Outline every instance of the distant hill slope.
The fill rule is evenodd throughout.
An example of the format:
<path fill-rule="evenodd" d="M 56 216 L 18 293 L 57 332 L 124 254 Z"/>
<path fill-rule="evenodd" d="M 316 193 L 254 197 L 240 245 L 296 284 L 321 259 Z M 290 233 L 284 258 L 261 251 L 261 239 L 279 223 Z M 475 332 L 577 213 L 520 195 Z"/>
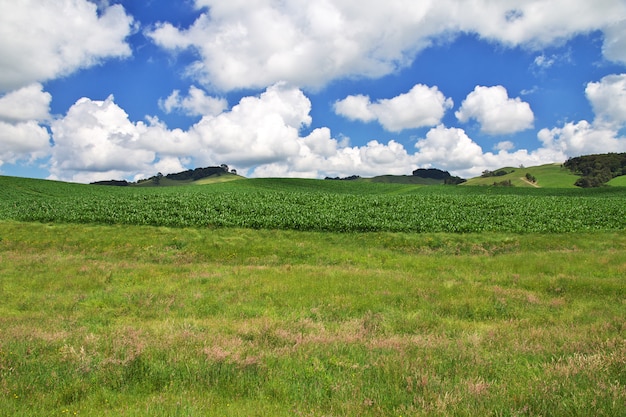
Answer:
<path fill-rule="evenodd" d="M 569 188 L 576 188 L 575 183 L 580 177 L 562 166 L 562 164 L 557 163 L 555 164 L 549 164 L 532 167 L 507 167 L 494 171 L 492 176 L 484 176 L 472 178 L 462 185 L 468 186 L 493 185 L 494 183 L 501 184 L 510 181 L 510 186 L 523 187 Z M 534 182 L 528 179 L 527 175 L 535 180 Z M 497 175 L 503 172 L 507 173 L 503 175 Z"/>
<path fill-rule="evenodd" d="M 166 176 L 156 179 L 157 177 L 153 177 L 149 179 L 139 181 L 128 185 L 136 187 L 171 186 L 202 185 L 229 181 L 234 180 L 243 179 L 245 178 L 236 174 L 223 172 L 225 173 L 216 173 L 205 177 L 201 177 L 197 179 L 190 178 L 186 179 L 173 179 Z"/>
<path fill-rule="evenodd" d="M 607 183 L 607 185 L 615 187 L 626 187 L 626 175 L 624 175 L 614 178 Z"/>
<path fill-rule="evenodd" d="M 466 180 L 459 177 L 453 176 L 447 171 L 434 168 L 425 169 L 421 168 L 413 171 L 413 175 L 383 175 L 370 178 L 359 178 L 360 181 L 378 183 L 410 184 L 419 185 L 428 185 L 459 184 L 465 182 Z"/>
<path fill-rule="evenodd" d="M 359 181 L 376 183 L 399 184 L 404 184 L 427 185 L 439 185 L 444 183 L 444 180 L 435 179 L 429 178 L 424 178 L 412 175 L 383 175 L 370 178 L 363 178 Z"/>
<path fill-rule="evenodd" d="M 145 187 L 164 186 L 176 186 L 194 184 L 192 183 L 205 184 L 243 178 L 236 174 L 235 170 L 229 171 L 227 164 L 220 166 L 215 166 L 191 169 L 185 171 L 163 175 L 160 173 L 147 179 L 140 180 L 135 183 L 119 180 L 99 181 L 91 183 L 93 185 L 121 186 Z"/>

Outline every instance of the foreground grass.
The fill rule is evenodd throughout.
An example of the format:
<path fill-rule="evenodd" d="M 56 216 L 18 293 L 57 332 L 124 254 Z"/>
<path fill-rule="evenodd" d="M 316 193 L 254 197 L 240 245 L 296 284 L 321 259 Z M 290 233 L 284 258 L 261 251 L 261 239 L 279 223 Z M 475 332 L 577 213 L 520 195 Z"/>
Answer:
<path fill-rule="evenodd" d="M 345 234 L 235 229 L 176 229 L 130 226 L 56 225 L 0 221 L 0 415 L 101 415 L 348 416 L 492 415 L 525 416 L 613 416 L 626 414 L 626 236 L 621 232 L 562 234 L 412 234 L 390 233 Z"/>

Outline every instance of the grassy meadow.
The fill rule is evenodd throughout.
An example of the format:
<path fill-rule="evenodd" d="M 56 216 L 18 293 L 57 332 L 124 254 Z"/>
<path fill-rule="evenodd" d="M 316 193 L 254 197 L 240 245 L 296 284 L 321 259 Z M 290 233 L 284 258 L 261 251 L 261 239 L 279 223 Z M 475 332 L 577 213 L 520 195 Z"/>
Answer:
<path fill-rule="evenodd" d="M 626 414 L 626 224 L 626 192 L 618 187 L 597 190 L 471 187 L 417 187 L 408 185 L 294 180 L 244 180 L 186 187 L 121 189 L 0 177 L 0 416 L 84 415 L 115 416 L 476 416 L 616 416 Z M 543 229 L 527 219 L 531 213 L 550 226 Z M 354 222 L 357 226 L 339 220 L 341 211 Z M 311 219 L 326 213 L 318 228 Z M 378 212 L 394 214 L 386 224 Z M 455 220 L 465 228 L 442 226 Z M 396 226 L 403 221 L 413 221 L 408 229 Z"/>
<path fill-rule="evenodd" d="M 502 169 L 509 173 L 505 175 L 493 177 L 477 177 L 469 179 L 464 185 L 491 185 L 495 182 L 510 180 L 512 185 L 516 187 L 553 188 L 566 188 L 570 189 L 575 188 L 574 182 L 580 177 L 558 163 L 531 167 L 507 167 Z M 536 183 L 531 183 L 526 180 L 526 174 L 529 174 L 536 178 Z"/>

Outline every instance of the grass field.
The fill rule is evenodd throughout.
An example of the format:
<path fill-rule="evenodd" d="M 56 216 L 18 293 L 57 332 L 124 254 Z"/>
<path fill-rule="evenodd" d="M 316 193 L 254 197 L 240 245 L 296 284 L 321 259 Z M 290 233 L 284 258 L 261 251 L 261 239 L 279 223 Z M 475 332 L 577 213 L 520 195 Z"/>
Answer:
<path fill-rule="evenodd" d="M 522 168 L 523 167 L 514 167 L 502 168 L 510 173 L 503 176 L 481 178 L 483 177 L 478 177 L 470 179 L 464 184 L 465 186 L 480 185 L 491 185 L 495 182 L 510 180 L 512 185 L 516 187 L 536 187 L 559 188 L 575 188 L 574 184 L 579 177 L 568 170 L 559 164 L 547 164 L 539 166 Z M 525 180 L 526 173 L 536 177 L 536 183 L 532 184 Z"/>
<path fill-rule="evenodd" d="M 626 187 L 626 176 L 618 176 L 620 177 L 613 178 L 608 184 L 611 186 L 622 187 Z"/>
<path fill-rule="evenodd" d="M 626 249 L 624 189 L 617 187 L 594 190 L 472 187 L 416 187 L 411 185 L 268 179 L 182 187 L 121 189 L 0 177 L 0 415 L 199 416 L 617 416 L 626 414 Z M 372 232 L 304 227 L 325 210 L 329 220 L 353 210 L 369 213 L 368 228 L 381 223 L 376 212 L 391 213 L 399 219 L 443 219 L 441 225 L 455 220 L 435 212 L 466 213 L 464 233 L 449 226 L 399 231 L 385 224 Z M 232 224 L 222 228 L 213 223 L 171 227 L 187 201 L 193 201 L 200 213 L 216 207 L 229 208 Z M 542 230 L 510 228 L 522 211 L 549 225 Z M 266 219 L 253 227 L 238 227 L 234 219 Z M 272 210 L 292 223 L 268 222 Z M 154 226 L 145 219 L 160 219 Z M 295 215 L 311 209 L 314 214 Z"/>

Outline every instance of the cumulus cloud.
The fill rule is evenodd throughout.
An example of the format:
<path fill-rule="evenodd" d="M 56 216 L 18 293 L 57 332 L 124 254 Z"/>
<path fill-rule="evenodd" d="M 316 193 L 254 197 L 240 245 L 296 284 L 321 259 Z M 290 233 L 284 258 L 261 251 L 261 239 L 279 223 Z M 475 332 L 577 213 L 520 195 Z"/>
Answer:
<path fill-rule="evenodd" d="M 585 91 L 586 95 L 592 106 L 596 118 L 594 123 L 604 125 L 612 126 L 618 128 L 622 126 L 626 123 L 626 74 L 613 74 L 603 78 L 598 82 L 591 82 L 587 84 Z"/>
<path fill-rule="evenodd" d="M 623 30 L 626 8 L 622 0 L 604 0 L 600 3 L 583 0 L 569 0 L 512 2 L 483 0 L 460 2 L 456 0 L 442 0 L 435 2 L 417 2 L 413 0 L 355 0 L 303 2 L 299 0 L 274 1 L 270 0 L 256 0 L 253 7 L 244 1 L 195 0 L 196 7 L 204 13 L 188 28 L 178 28 L 169 23 L 160 23 L 146 33 L 155 43 L 168 50 L 177 51 L 190 48 L 198 53 L 198 61 L 188 67 L 188 72 L 202 82 L 224 90 L 253 87 L 262 88 L 282 79 L 303 87 L 318 88 L 335 79 L 349 77 L 379 77 L 393 72 L 410 64 L 418 52 L 431 45 L 434 40 L 453 38 L 456 34 L 467 33 L 510 47 L 521 46 L 538 49 L 559 43 L 578 34 L 599 30 L 605 30 L 605 57 L 620 61 L 624 61 Z"/>
<path fill-rule="evenodd" d="M 358 120 L 364 122 L 369 122 L 375 120 L 376 116 L 372 110 L 372 104 L 369 96 L 363 95 L 350 95 L 345 98 L 334 103 L 334 109 L 335 113 L 351 120 Z"/>
<path fill-rule="evenodd" d="M 333 106 L 336 113 L 352 120 L 358 120 L 366 122 L 376 120 L 388 131 L 397 132 L 407 129 L 437 125 L 443 117 L 446 110 L 453 106 L 453 100 L 445 97 L 436 87 L 429 87 L 418 83 L 408 92 L 389 99 L 381 99 L 372 103 L 369 97 L 361 95 L 349 96 L 342 100 L 337 101 Z"/>
<path fill-rule="evenodd" d="M 132 122 L 125 111 L 116 104 L 112 96 L 100 102 L 86 98 L 79 99 L 63 117 L 53 121 L 51 125 L 54 141 L 50 170 L 52 178 L 82 182 L 115 178 L 134 179 L 154 175 L 155 171 L 172 172 L 183 170 L 185 165 L 202 166 L 225 163 L 238 168 L 250 170 L 279 161 L 292 160 L 295 167 L 306 165 L 307 158 L 324 158 L 335 153 L 338 142 L 330 136 L 330 131 L 326 128 L 315 129 L 306 136 L 300 135 L 301 129 L 311 124 L 310 110 L 311 103 L 301 90 L 280 83 L 270 87 L 260 95 L 244 97 L 229 111 L 224 111 L 217 115 L 206 115 L 188 130 L 168 129 L 164 123 L 153 117 L 146 121 Z"/>
<path fill-rule="evenodd" d="M 626 137 L 621 136 L 619 131 L 626 123 L 626 74 L 613 74 L 603 78 L 598 82 L 591 82 L 586 85 L 585 93 L 595 113 L 595 118 L 593 122 L 582 120 L 576 123 L 572 122 L 565 123 L 562 127 L 548 128 L 541 129 L 538 133 L 538 137 L 545 148 L 557 150 L 570 157 L 586 154 L 613 152 L 626 152 Z"/>
<path fill-rule="evenodd" d="M 26 160 L 31 162 L 44 157 L 49 153 L 49 142 L 50 136 L 47 129 L 41 126 L 35 121 L 18 122 L 14 124 L 0 121 L 0 166 L 6 163 L 13 163 L 19 160 Z"/>
<path fill-rule="evenodd" d="M 260 166 L 251 171 L 251 176 L 292 177 L 309 177 L 313 178 L 357 175 L 364 176 L 372 176 L 386 174 L 404 175 L 411 172 L 416 164 L 414 155 L 409 154 L 402 144 L 392 140 L 386 144 L 373 140 L 362 146 L 336 146 L 335 151 L 328 155 L 319 154 L 309 147 L 303 147 L 298 155 L 287 159 Z M 336 143 L 334 139 L 327 137 L 325 139 Z"/>
<path fill-rule="evenodd" d="M 429 168 L 433 167 L 447 170 L 453 174 L 468 178 L 479 175 L 486 169 L 492 170 L 504 166 L 517 166 L 521 164 L 531 166 L 564 161 L 568 157 L 558 149 L 541 148 L 530 152 L 524 149 L 513 152 L 506 145 L 496 153 L 486 152 L 461 129 L 440 125 L 429 130 L 425 137 L 417 141 L 414 152 L 410 152 L 403 144 L 393 140 L 383 143 L 375 139 L 362 146 L 337 146 L 324 156 L 307 147 L 302 147 L 300 154 L 259 166 L 249 173 L 253 176 L 288 177 L 311 177 L 360 175 L 365 177 L 385 174 L 408 175 L 418 167 Z M 324 140 L 330 139 L 325 131 Z"/>
<path fill-rule="evenodd" d="M 35 83 L 30 85 L 6 94 L 0 98 L 0 120 L 8 122 L 16 122 L 32 120 L 44 121 L 50 118 L 49 112 L 50 110 L 51 95 L 47 92 L 43 92 L 43 87 L 40 83 Z"/>
<path fill-rule="evenodd" d="M 577 156 L 587 154 L 591 154 L 613 152 L 626 152 L 626 138 L 620 136 L 616 130 L 609 128 L 595 125 L 584 120 L 577 123 L 569 122 L 562 127 L 558 127 L 550 129 L 544 128 L 539 131 L 538 136 L 545 148 L 557 150 L 568 156 Z"/>
<path fill-rule="evenodd" d="M 13 163 L 19 160 L 33 161 L 48 154 L 50 146 L 49 141 L 50 136 L 48 130 L 40 124 L 50 118 L 49 112 L 51 97 L 50 93 L 44 92 L 41 84 L 37 83 L 6 94 L 0 98 L 0 166 L 6 162 Z"/>
<path fill-rule="evenodd" d="M 327 127 L 316 128 L 303 135 L 303 130 L 311 125 L 311 103 L 301 90 L 281 82 L 269 87 L 261 95 L 243 97 L 236 106 L 217 115 L 206 115 L 187 130 L 170 129 L 156 118 L 150 118 L 145 122 L 132 122 L 125 111 L 116 104 L 112 96 L 100 102 L 84 98 L 79 100 L 72 106 L 64 117 L 54 120 L 51 125 L 54 141 L 50 169 L 52 178 L 82 182 L 115 178 L 134 179 L 154 175 L 155 171 L 168 172 L 183 170 L 185 165 L 202 166 L 226 163 L 249 176 L 283 176 L 316 177 L 356 174 L 366 176 L 388 173 L 405 174 L 415 168 L 415 156 L 408 153 L 402 144 L 395 141 L 384 143 L 374 140 L 362 146 L 350 146 L 347 139 L 336 140 Z"/>
<path fill-rule="evenodd" d="M 0 66 L 3 70 L 0 74 L 0 91 L 9 91 L 40 81 L 45 81 L 69 74 L 78 69 L 92 66 L 107 58 L 130 56 L 131 50 L 125 39 L 133 29 L 133 18 L 127 15 L 121 4 L 102 8 L 99 13 L 95 4 L 86 0 L 28 0 L 18 1 L 0 0 Z"/>
<path fill-rule="evenodd" d="M 279 83 L 270 87 L 258 97 L 245 97 L 229 111 L 216 116 L 205 116 L 190 130 L 190 134 L 195 136 L 202 147 L 201 154 L 207 162 L 213 160 L 216 154 L 235 165 L 247 167 L 263 163 L 269 163 L 296 155 L 299 151 L 299 132 L 302 127 L 308 126 L 311 122 L 310 112 L 311 103 L 301 90 Z"/>
<path fill-rule="evenodd" d="M 561 150 L 550 148 L 540 148 L 530 152 L 524 148 L 513 152 L 513 144 L 509 142 L 501 142 L 496 148 L 497 152 L 486 152 L 473 140 L 467 134 L 463 129 L 447 127 L 440 125 L 428 131 L 425 138 L 418 140 L 415 146 L 417 151 L 414 155 L 414 161 L 421 167 L 433 167 L 446 169 L 455 175 L 467 178 L 480 175 L 484 170 L 491 170 L 506 166 L 516 166 L 520 165 L 533 166 L 565 161 L 567 157 Z"/>
<path fill-rule="evenodd" d="M 158 102 L 160 107 L 165 113 L 170 113 L 175 111 L 179 111 L 190 116 L 218 115 L 228 107 L 227 99 L 208 96 L 203 90 L 192 85 L 189 89 L 187 96 L 181 97 L 179 90 L 174 90 L 166 99 L 162 99 Z"/>
<path fill-rule="evenodd" d="M 417 162 L 421 164 L 430 164 L 434 163 L 439 164 L 443 169 L 464 170 L 481 165 L 483 153 L 481 147 L 468 137 L 464 130 L 456 128 L 447 128 L 443 125 L 439 125 L 428 132 L 425 138 L 418 141 L 414 146 L 418 149 L 417 158 Z"/>
<path fill-rule="evenodd" d="M 528 103 L 524 102 L 519 98 L 511 99 L 503 86 L 483 87 L 485 86 L 476 86 L 474 90 L 469 94 L 463 102 L 459 110 L 455 114 L 458 120 L 463 123 L 473 119 L 477 120 L 480 124 L 482 132 L 493 135 L 514 133 L 533 127 L 534 115 Z"/>
<path fill-rule="evenodd" d="M 155 152 L 138 146 L 140 135 L 146 132 L 147 126 L 141 122 L 135 124 L 130 121 L 127 114 L 115 103 L 113 97 L 109 96 L 105 101 L 96 101 L 85 98 L 80 99 L 71 107 L 63 118 L 54 121 L 51 126 L 54 140 L 50 170 L 52 178 L 85 182 L 95 180 L 113 179 L 120 176 L 127 177 L 130 173 L 135 174 L 143 169 L 149 169 L 151 164 L 155 162 Z"/>
<path fill-rule="evenodd" d="M 54 142 L 50 169 L 52 178 L 83 182 L 115 178 L 136 179 L 153 175 L 158 171 L 165 173 L 179 171 L 187 168 L 225 163 L 247 176 L 277 176 L 314 177 L 360 175 L 365 177 L 386 174 L 406 175 L 418 167 L 434 167 L 448 170 L 454 175 L 469 177 L 478 175 L 486 169 L 523 165 L 531 166 L 564 161 L 567 157 L 588 153 L 626 150 L 626 138 L 620 137 L 614 126 L 596 124 L 583 121 L 540 131 L 538 136 L 544 146 L 534 151 L 516 149 L 511 141 L 498 142 L 493 152 L 486 152 L 462 129 L 438 124 L 416 141 L 414 150 L 397 141 L 371 140 L 362 146 L 351 146 L 348 138 L 335 138 L 328 127 L 309 129 L 312 123 L 310 101 L 300 88 L 277 82 L 258 95 L 243 97 L 235 106 L 216 115 L 208 114 L 187 130 L 170 129 L 155 117 L 134 123 L 112 97 L 101 102 L 85 98 L 78 100 L 65 115 L 51 123 Z M 601 113 L 613 114 L 612 107 L 602 106 L 599 97 L 615 96 L 618 83 L 613 77 L 599 81 L 601 88 L 588 94 Z M 46 148 L 47 136 L 44 128 L 37 144 L 20 152 Z M 28 122 L 34 136 L 40 126 L 33 122 Z M 14 141 L 23 145 L 28 142 Z"/>

